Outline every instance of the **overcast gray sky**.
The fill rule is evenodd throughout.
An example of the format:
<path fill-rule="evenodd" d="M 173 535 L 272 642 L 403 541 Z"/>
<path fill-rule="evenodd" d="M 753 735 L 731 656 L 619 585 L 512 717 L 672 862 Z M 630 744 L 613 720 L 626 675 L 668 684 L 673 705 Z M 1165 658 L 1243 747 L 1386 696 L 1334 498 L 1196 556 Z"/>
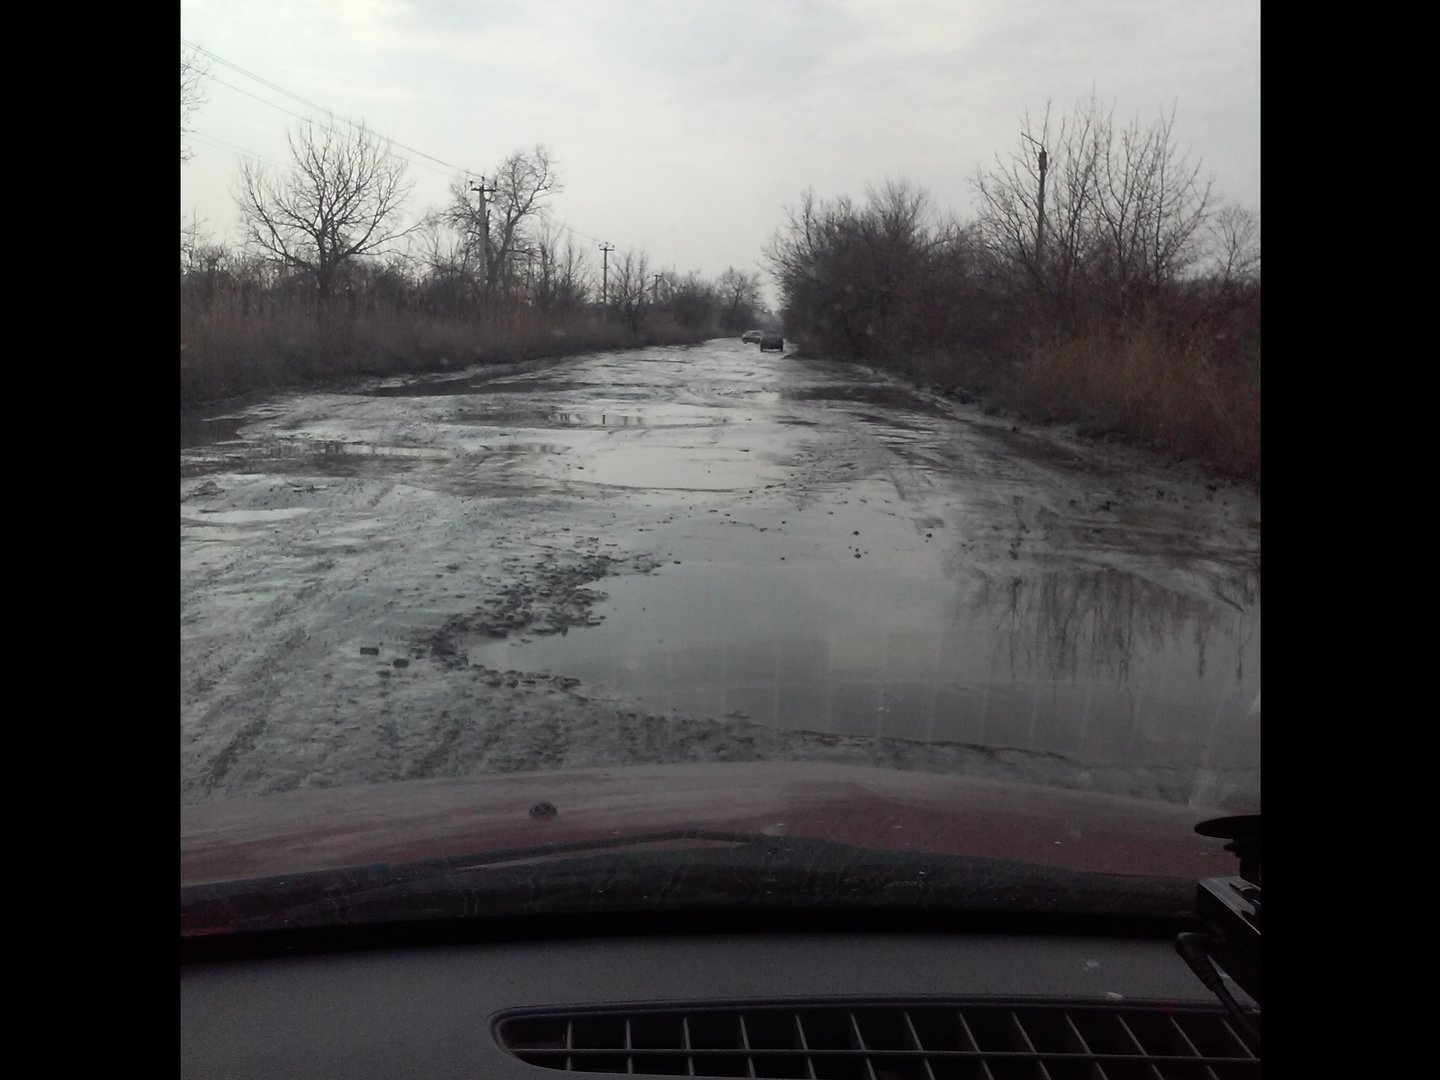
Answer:
<path fill-rule="evenodd" d="M 181 219 L 197 215 L 217 237 L 237 238 L 231 189 L 243 155 L 283 162 L 288 113 L 317 115 L 284 90 L 442 162 L 411 154 L 412 215 L 444 204 L 457 167 L 485 174 L 511 152 L 543 142 L 554 152 L 565 189 L 553 202 L 554 216 L 590 239 L 648 251 L 654 266 L 715 275 L 728 266 L 761 270 L 761 247 L 801 192 L 861 195 L 866 185 L 894 176 L 912 179 L 964 220 L 974 212 L 970 182 L 979 167 L 1016 148 L 1022 113 L 1042 114 L 1048 98 L 1061 113 L 1092 93 L 1121 119 L 1152 120 L 1175 106 L 1177 143 L 1202 162 L 1219 195 L 1260 211 L 1260 0 L 689 0 L 181 0 L 181 37 L 217 55 L 195 123 L 194 158 L 181 168 Z"/>

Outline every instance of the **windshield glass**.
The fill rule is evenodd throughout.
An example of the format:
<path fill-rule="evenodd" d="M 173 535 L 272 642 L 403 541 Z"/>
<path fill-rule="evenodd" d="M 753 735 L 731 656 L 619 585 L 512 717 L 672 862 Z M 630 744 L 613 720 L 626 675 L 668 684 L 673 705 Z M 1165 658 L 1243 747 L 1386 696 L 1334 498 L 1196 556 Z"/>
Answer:
<path fill-rule="evenodd" d="M 181 884 L 208 888 L 186 931 L 232 933 L 280 911 L 290 925 L 327 917 L 334 869 L 365 867 L 366 920 L 433 914 L 483 881 L 481 913 L 509 913 L 543 893 L 552 911 L 592 909 L 600 881 L 617 907 L 741 903 L 782 906 L 946 904 L 1027 910 L 1068 905 L 1147 915 L 1185 901 L 1177 884 L 1234 869 L 1220 842 L 1192 832 L 1204 818 L 1260 812 L 1260 494 L 1259 5 L 924 3 L 257 4 L 181 3 Z"/>

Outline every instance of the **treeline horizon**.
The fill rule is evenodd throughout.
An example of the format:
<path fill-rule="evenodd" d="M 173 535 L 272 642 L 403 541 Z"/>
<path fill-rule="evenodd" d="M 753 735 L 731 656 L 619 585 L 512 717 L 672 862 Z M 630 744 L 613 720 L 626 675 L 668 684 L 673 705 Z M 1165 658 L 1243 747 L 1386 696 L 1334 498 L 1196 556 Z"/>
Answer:
<path fill-rule="evenodd" d="M 430 371 L 644 345 L 686 343 L 780 325 L 801 351 L 898 370 L 928 385 L 1045 422 L 1074 422 L 1091 435 L 1121 437 L 1259 484 L 1260 472 L 1260 251 L 1258 214 L 1220 200 L 1174 142 L 1174 116 L 1120 125 L 1092 99 L 1059 120 L 1026 121 L 1018 149 L 972 178 L 980 209 L 968 223 L 938 211 L 926 190 L 907 180 L 887 180 L 858 199 L 802 194 L 762 252 L 781 296 L 778 318 L 763 309 L 760 274 L 730 268 L 716 277 L 655 270 L 644 250 L 610 250 L 604 263 L 549 216 L 553 198 L 563 190 L 551 153 L 543 144 L 511 155 L 479 184 L 457 177 L 447 205 L 408 219 L 406 165 L 363 127 L 342 131 L 307 121 L 291 132 L 288 170 L 243 164 L 235 192 L 243 238 L 237 246 L 215 243 L 196 223 L 181 231 L 181 405 L 344 377 Z"/>
<path fill-rule="evenodd" d="M 1175 149 L 1173 114 L 1147 126 L 1136 120 L 1122 127 L 1092 99 L 1061 120 L 1026 121 L 1019 148 L 972 179 L 981 210 L 969 223 L 939 212 L 923 187 L 893 179 L 870 189 L 863 200 L 804 193 L 766 247 L 766 259 L 779 288 L 786 333 L 806 352 L 892 368 L 956 395 L 980 395 L 993 405 L 1043 422 L 1074 422 L 1089 434 L 1122 438 L 1257 484 L 1260 479 L 1260 235 L 1258 214 L 1217 200 L 1198 167 Z"/>
<path fill-rule="evenodd" d="M 550 217 L 551 198 L 563 190 L 548 147 L 513 153 L 488 176 L 483 199 L 466 178 L 456 178 L 446 206 L 406 219 L 406 166 L 363 127 L 346 132 L 306 122 L 290 133 L 291 165 L 278 173 L 249 162 L 241 167 L 236 197 L 243 240 L 238 246 L 215 242 L 194 222 L 181 235 L 181 405 L 202 403 L 243 393 L 354 376 L 408 373 L 565 355 L 599 349 L 696 342 L 776 322 L 763 307 L 760 274 L 728 268 L 716 277 L 654 269 L 644 249 L 611 250 L 600 260 Z"/>

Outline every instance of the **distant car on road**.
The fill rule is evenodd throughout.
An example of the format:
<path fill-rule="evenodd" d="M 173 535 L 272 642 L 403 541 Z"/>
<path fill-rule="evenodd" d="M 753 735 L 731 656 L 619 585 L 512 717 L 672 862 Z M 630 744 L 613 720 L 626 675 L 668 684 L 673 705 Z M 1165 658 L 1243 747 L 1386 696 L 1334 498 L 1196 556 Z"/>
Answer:
<path fill-rule="evenodd" d="M 772 349 L 776 351 L 782 351 L 784 347 L 784 339 L 782 334 L 768 331 L 761 335 L 759 342 L 760 351 L 764 351 Z"/>
<path fill-rule="evenodd" d="M 761 342 L 763 336 L 761 330 L 752 329 L 744 332 L 741 336 L 742 342 L 749 343 L 757 343 Z"/>

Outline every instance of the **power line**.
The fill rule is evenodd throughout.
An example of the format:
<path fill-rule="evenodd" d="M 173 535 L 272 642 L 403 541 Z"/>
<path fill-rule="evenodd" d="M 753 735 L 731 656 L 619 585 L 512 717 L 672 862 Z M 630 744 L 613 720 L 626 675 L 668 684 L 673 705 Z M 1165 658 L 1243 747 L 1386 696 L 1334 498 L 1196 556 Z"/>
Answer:
<path fill-rule="evenodd" d="M 244 156 L 258 159 L 276 167 L 283 167 L 283 163 L 273 158 L 214 136 L 195 131 L 187 132 L 187 138 L 199 142 L 212 148 L 232 153 L 239 157 Z"/>
<path fill-rule="evenodd" d="M 562 221 L 558 221 L 554 223 L 559 227 L 577 236 L 599 243 L 605 243 L 599 237 L 590 235 L 575 229 L 567 223 Z"/>
<path fill-rule="evenodd" d="M 182 38 L 181 42 L 189 48 L 282 94 L 298 101 L 312 109 L 333 114 L 330 110 L 313 102 L 222 57 L 198 44 Z"/>
<path fill-rule="evenodd" d="M 224 86 L 295 118 L 308 122 L 313 120 L 313 117 L 307 117 L 261 97 L 253 93 L 226 81 L 212 74 L 207 74 L 208 78 L 217 83 Z M 332 127 L 325 130 L 334 130 Z"/>
<path fill-rule="evenodd" d="M 215 76 L 211 74 L 206 77 L 219 84 L 306 123 L 317 123 L 314 118 L 302 115 Z M 387 155 L 396 159 L 410 163 L 437 173 L 443 171 L 423 162 L 415 162 L 391 150 L 386 150 Z M 351 121 L 342 121 L 353 128 L 365 130 L 369 134 L 391 146 L 404 146 L 391 139 L 358 125 Z M 325 131 L 338 134 L 338 130 L 334 125 L 319 122 L 318 126 Z M 456 170 L 454 166 L 447 166 L 442 174 L 453 177 Z M 330 110 L 321 110 L 334 120 L 338 120 Z M 465 173 L 470 176 L 468 170 L 457 170 Z"/>
<path fill-rule="evenodd" d="M 401 149 L 444 167 L 450 176 L 460 172 L 468 180 L 478 173 L 425 153 L 398 141 L 378 134 L 353 121 L 339 117 L 331 110 L 285 88 L 229 60 L 198 44 L 182 37 L 182 45 L 273 90 L 329 117 L 333 123 L 337 121 L 382 139 L 387 145 Z M 224 80 L 205 70 L 204 75 L 211 80 L 303 122 L 314 122 L 312 117 L 302 115 Z M 581 231 L 562 221 L 556 221 L 558 227 L 574 235 L 599 244 L 606 243 L 598 237 Z M 263 155 L 253 154 L 258 158 L 279 166 L 278 162 Z M 440 171 L 421 162 L 411 162 L 420 167 Z M 335 132 L 335 127 L 321 124 L 323 130 Z M 392 151 L 391 156 L 409 161 Z M 213 142 L 222 141 L 210 136 Z M 240 152 L 251 153 L 240 147 Z M 236 152 L 231 143 L 231 152 Z"/>
<path fill-rule="evenodd" d="M 330 117 L 332 121 L 338 121 L 357 129 L 364 127 L 354 121 L 338 117 L 333 110 L 315 103 L 276 84 L 196 44 L 182 38 L 182 44 L 254 80 L 271 89 Z M 384 136 L 378 136 L 388 144 L 443 166 L 453 174 L 457 172 L 470 176 L 474 171 L 450 163 Z M 310 119 L 231 84 L 206 71 L 206 76 L 219 83 L 299 119 L 306 120 Z"/>

